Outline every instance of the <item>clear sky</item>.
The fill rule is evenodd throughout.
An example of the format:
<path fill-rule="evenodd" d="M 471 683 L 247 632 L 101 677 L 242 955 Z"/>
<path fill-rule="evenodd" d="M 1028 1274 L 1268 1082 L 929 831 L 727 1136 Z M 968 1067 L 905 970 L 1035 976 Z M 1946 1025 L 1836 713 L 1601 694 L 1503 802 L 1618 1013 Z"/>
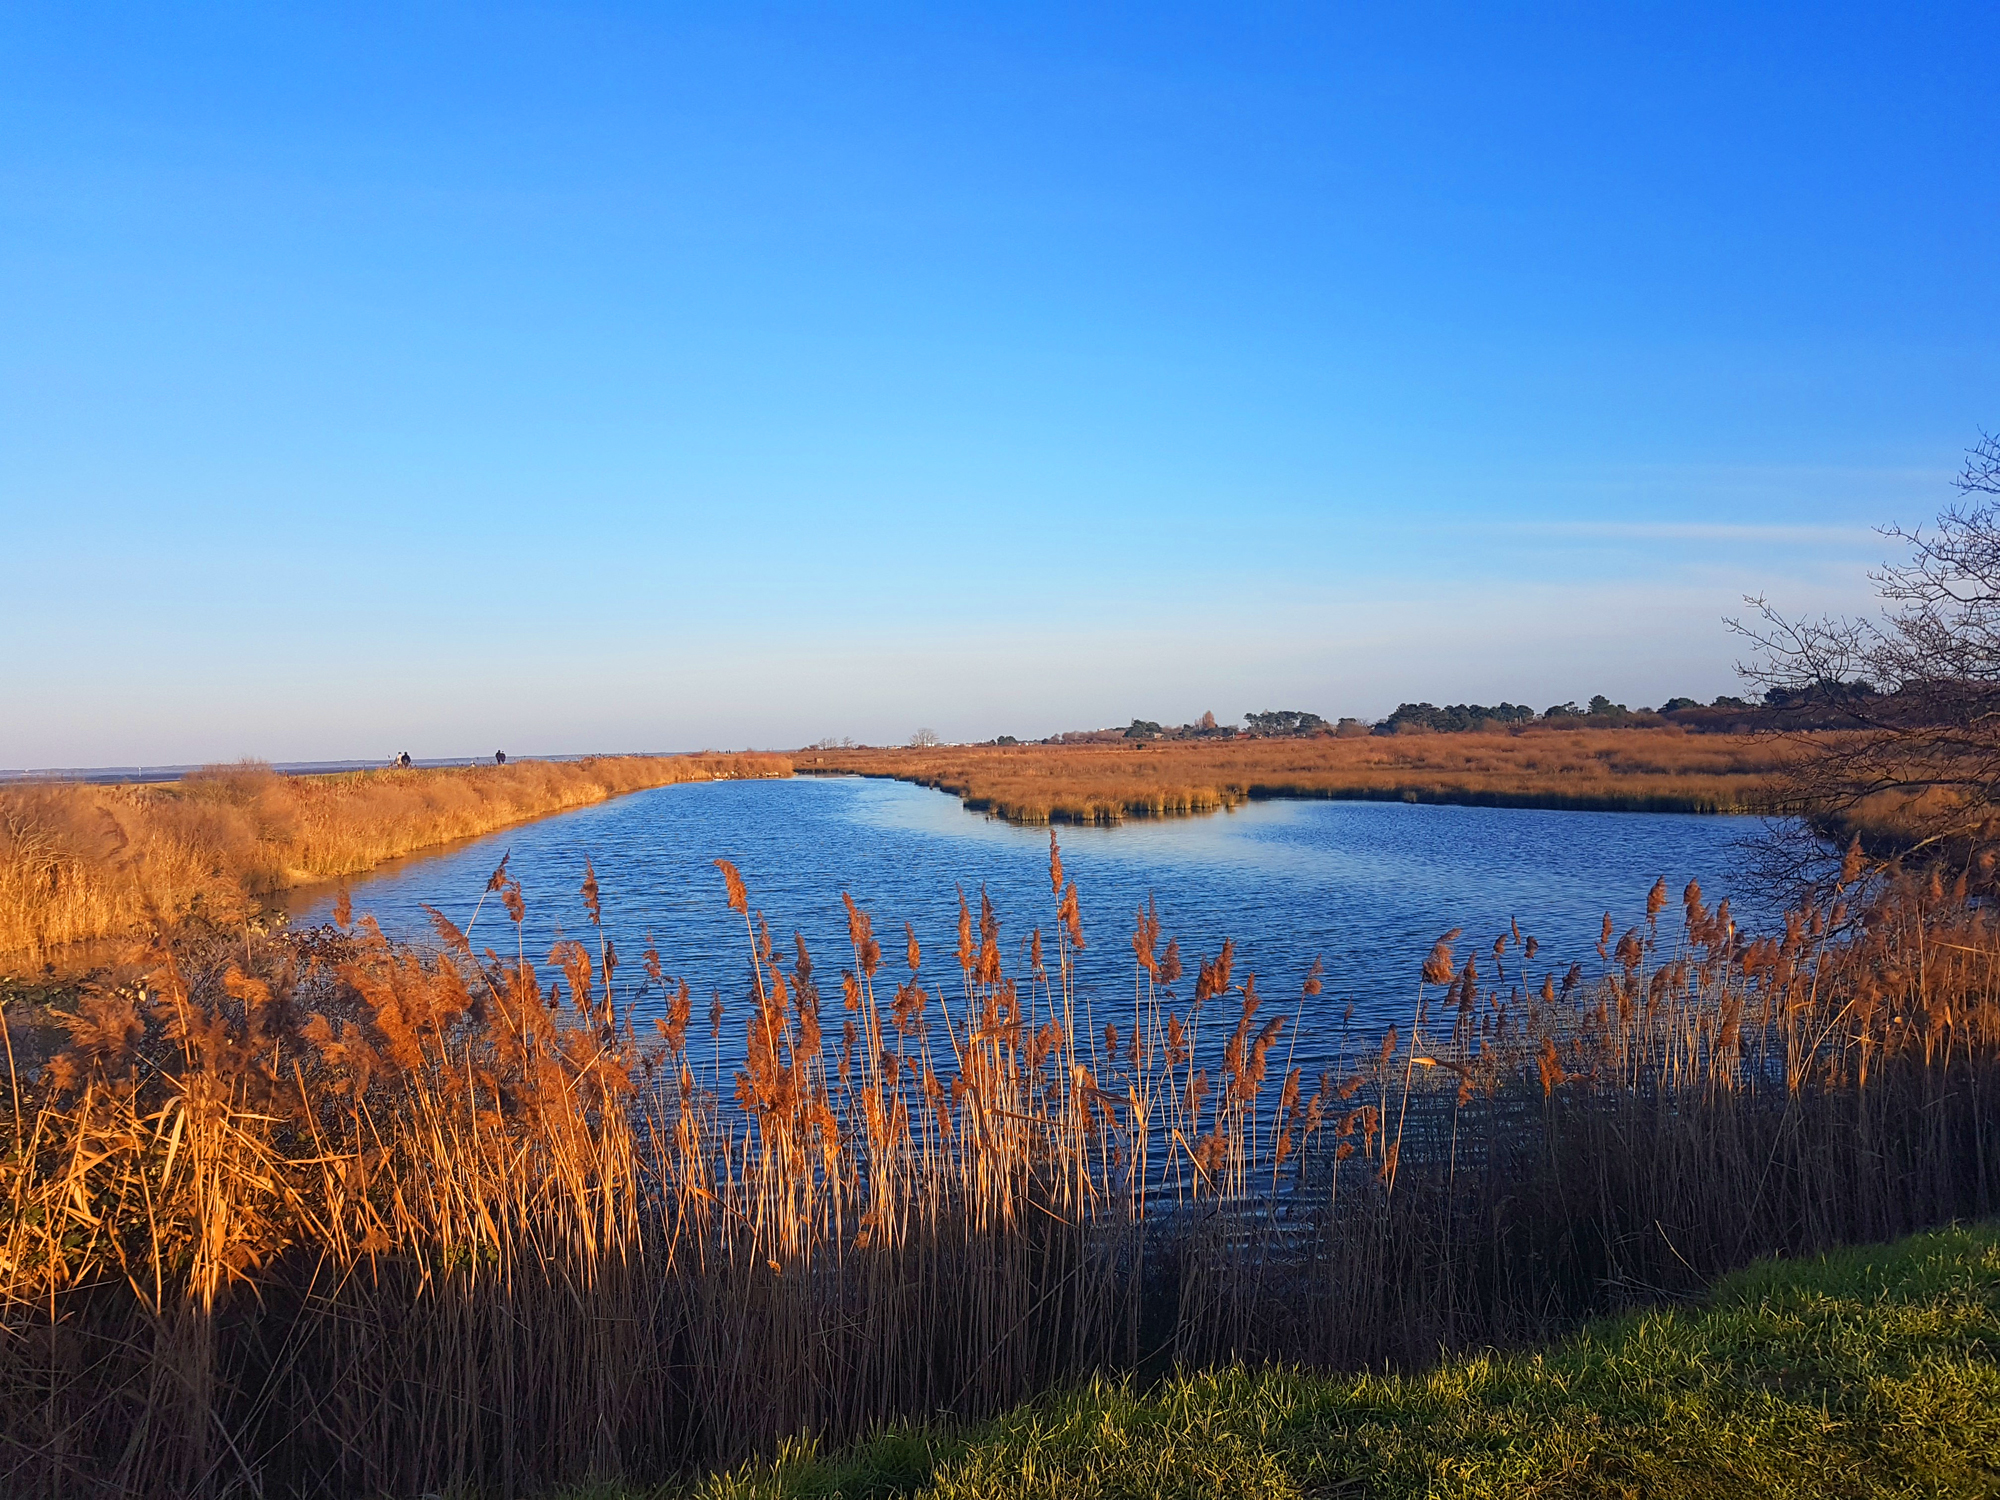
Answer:
<path fill-rule="evenodd" d="M 1285 706 L 1374 717 L 1404 699 L 1552 702 L 1603 692 L 1634 705 L 1734 689 L 1727 615 L 1747 591 L 1805 610 L 1864 605 L 1880 524 L 1932 517 L 1980 426 L 2000 427 L 2000 6 L 1034 6 L 997 7 L 0 5 L 0 766 L 794 745 L 828 734 L 897 742 L 922 725 L 955 740 Z"/>

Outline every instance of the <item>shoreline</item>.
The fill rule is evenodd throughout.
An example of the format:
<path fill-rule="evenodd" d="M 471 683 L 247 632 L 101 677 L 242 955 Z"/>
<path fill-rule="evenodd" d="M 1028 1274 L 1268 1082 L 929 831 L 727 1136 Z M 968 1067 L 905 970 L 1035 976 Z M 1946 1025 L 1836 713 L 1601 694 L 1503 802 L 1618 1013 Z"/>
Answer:
<path fill-rule="evenodd" d="M 783 756 L 747 752 L 666 757 L 606 757 L 583 761 L 282 776 L 256 767 L 228 767 L 177 783 L 153 785 L 50 784 L 0 787 L 0 804 L 16 832 L 0 852 L 0 975 L 79 971 L 113 950 L 193 915 L 232 926 L 292 913 L 300 901 L 393 866 L 550 817 L 660 786 L 737 779 L 785 779 L 793 769 Z"/>
<path fill-rule="evenodd" d="M 1107 826 L 1131 820 L 1205 815 L 1261 800 L 1338 800 L 1569 811 L 1754 816 L 1768 809 L 1770 789 L 1785 765 L 1787 748 L 1765 737 L 1691 734 L 1671 728 L 1626 730 L 1080 746 L 967 746 L 794 752 L 796 776 L 858 775 L 919 785 L 956 795 L 964 808 L 1020 826 Z"/>
<path fill-rule="evenodd" d="M 960 791 L 939 780 L 917 774 L 826 768 L 801 768 L 796 777 L 833 778 L 847 776 L 898 781 L 957 796 L 964 808 L 1019 826 L 1110 826 L 1120 822 L 1204 816 L 1260 801 L 1353 801 L 1583 812 L 1662 813 L 1708 816 L 1759 816 L 1763 810 L 1752 804 L 1668 793 L 1616 795 L 1519 792 L 1414 786 L 1314 788 L 1289 785 L 1252 784 L 1236 796 L 1195 805 L 1163 806 L 1129 803 L 1115 814 L 1104 808 L 1087 817 L 1061 808 L 1045 813 L 1008 809 L 989 796 Z"/>

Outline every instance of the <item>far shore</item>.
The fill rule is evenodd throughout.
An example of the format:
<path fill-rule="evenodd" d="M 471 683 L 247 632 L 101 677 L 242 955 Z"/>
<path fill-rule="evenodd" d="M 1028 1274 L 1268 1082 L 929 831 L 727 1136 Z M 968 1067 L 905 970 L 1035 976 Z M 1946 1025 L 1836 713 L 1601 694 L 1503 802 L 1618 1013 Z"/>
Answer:
<path fill-rule="evenodd" d="M 1186 816 L 1220 811 L 1254 800 L 1284 798 L 1360 800 L 1585 811 L 1745 814 L 1766 811 L 1772 787 L 1792 751 L 1787 742 L 1766 735 L 1690 733 L 1676 726 L 1594 730 L 1527 729 L 1516 732 L 1268 739 L 1216 739 L 1072 745 L 990 745 L 800 750 L 791 757 L 798 775 L 854 774 L 908 781 L 956 794 L 965 807 L 1019 824 L 1107 824 L 1134 818 Z"/>

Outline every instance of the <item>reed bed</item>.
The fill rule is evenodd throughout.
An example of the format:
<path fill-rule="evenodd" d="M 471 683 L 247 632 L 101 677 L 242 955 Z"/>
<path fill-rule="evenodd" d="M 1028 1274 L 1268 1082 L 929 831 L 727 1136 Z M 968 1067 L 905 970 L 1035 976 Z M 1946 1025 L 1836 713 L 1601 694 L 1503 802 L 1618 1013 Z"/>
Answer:
<path fill-rule="evenodd" d="M 1602 730 L 1524 729 L 1478 733 L 1277 739 L 1135 742 L 1129 745 L 969 746 L 917 749 L 805 750 L 793 757 L 801 774 L 860 774 L 906 780 L 954 793 L 967 807 L 1022 824 L 1115 823 L 1134 817 L 1189 815 L 1227 809 L 1260 797 L 1337 798 L 1587 810 L 1719 813 L 1762 811 L 1772 784 L 1800 749 L 1769 736 L 1690 733 L 1677 726 Z"/>
<path fill-rule="evenodd" d="M 825 984 L 803 938 L 780 944 L 725 861 L 717 893 L 745 922 L 742 993 L 701 1003 L 658 952 L 621 956 L 603 933 L 597 876 L 584 871 L 585 936 L 529 959 L 521 894 L 502 865 L 488 887 L 499 939 L 437 919 L 434 951 L 392 946 L 367 922 L 278 938 L 176 932 L 82 1000 L 65 1049 L 0 1100 L 0 1491 L 25 1496 L 524 1494 L 579 1480 L 647 1480 L 769 1452 L 794 1433 L 849 1438 L 891 1419 L 982 1416 L 1084 1374 L 1282 1359 L 1329 1367 L 1425 1364 L 1444 1350 L 1544 1336 L 1590 1313 L 1691 1288 L 1740 1262 L 1989 1213 L 2000 1203 L 2000 935 L 1988 910 L 1933 876 L 1848 877 L 1846 901 L 1791 913 L 1782 933 L 1752 938 L 1691 885 L 1674 901 L 1663 882 L 1581 962 L 1550 961 L 1531 933 L 1447 934 L 1413 971 L 1408 1025 L 1343 1041 L 1335 1068 L 1312 1080 L 1288 1062 L 1294 1033 L 1317 1000 L 1317 969 L 1276 992 L 1222 951 L 1187 962 L 1149 908 L 1119 937 L 1090 934 L 1052 837 L 1050 912 L 1010 941 L 986 900 L 963 898 L 955 947 L 939 958 L 851 901 L 837 981 Z M 1131 942 L 1132 994 L 1079 996 L 1075 959 L 1085 940 Z M 741 1037 L 741 1066 L 722 1062 L 723 1030 Z"/>
<path fill-rule="evenodd" d="M 640 789 L 689 781 L 790 775 L 787 759 L 758 753 L 606 758 L 283 777 L 258 764 L 214 768 L 178 783 L 140 786 L 38 785 L 0 787 L 0 969 L 36 967 L 83 944 L 174 924 L 189 915 L 236 924 L 257 916 L 290 886 L 359 874 L 396 857 Z"/>

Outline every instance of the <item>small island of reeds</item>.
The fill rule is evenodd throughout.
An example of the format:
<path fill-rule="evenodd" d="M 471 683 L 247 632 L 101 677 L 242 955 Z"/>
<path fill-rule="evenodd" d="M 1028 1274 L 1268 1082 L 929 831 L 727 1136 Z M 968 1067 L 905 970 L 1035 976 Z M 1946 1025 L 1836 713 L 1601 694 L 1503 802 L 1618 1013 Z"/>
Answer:
<path fill-rule="evenodd" d="M 799 774 L 860 774 L 912 781 L 958 795 L 967 807 L 1018 823 L 1115 823 L 1127 818 L 1211 813 L 1262 797 L 1362 799 L 1602 811 L 1741 813 L 1762 810 L 1765 794 L 1797 750 L 1774 735 L 1694 732 L 1673 725 L 1608 729 L 1531 728 L 1485 733 L 1203 739 L 1091 744 L 974 745 L 888 748 L 812 748 L 792 754 Z"/>

